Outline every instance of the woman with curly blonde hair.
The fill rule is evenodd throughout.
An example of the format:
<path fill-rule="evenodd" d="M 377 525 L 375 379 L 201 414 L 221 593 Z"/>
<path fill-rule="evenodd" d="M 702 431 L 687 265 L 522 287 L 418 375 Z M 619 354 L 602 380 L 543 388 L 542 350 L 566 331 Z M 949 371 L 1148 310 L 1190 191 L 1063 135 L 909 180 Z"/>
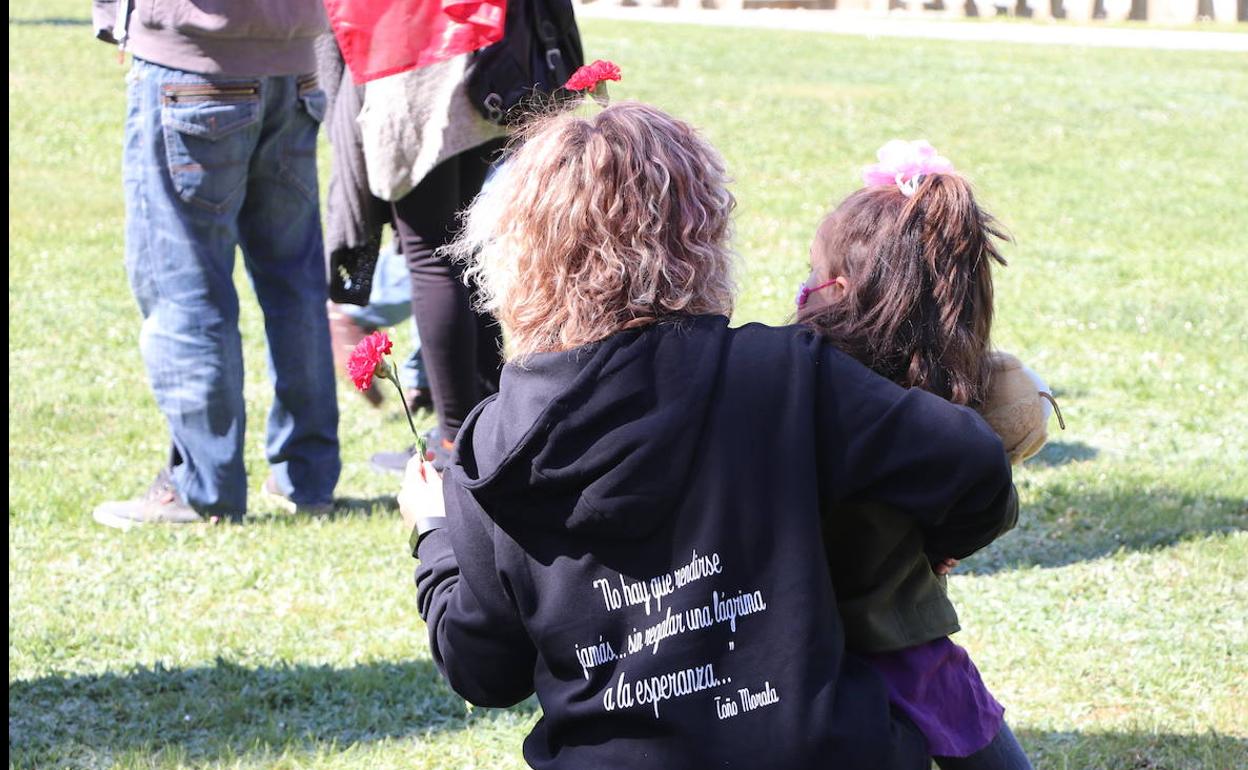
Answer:
<path fill-rule="evenodd" d="M 510 706 L 536 693 L 544 712 L 523 745 L 526 760 L 536 768 L 646 767 L 927 768 L 923 736 L 890 710 L 883 683 L 863 663 L 847 655 L 822 548 L 820 518 L 847 497 L 868 496 L 913 516 L 939 552 L 963 557 L 1000 524 L 1009 500 L 1010 474 L 999 440 L 969 411 L 923 391 L 904 391 L 799 328 L 727 327 L 733 299 L 729 195 L 722 157 L 690 126 L 651 106 L 623 102 L 589 114 L 567 112 L 545 117 L 525 130 L 501 178 L 474 203 L 455 251 L 502 323 L 510 344 L 499 392 L 470 414 L 440 486 L 427 465 L 412 463 L 399 502 L 412 525 L 420 612 L 428 624 L 432 658 L 455 691 L 479 706 Z"/>
<path fill-rule="evenodd" d="M 731 315 L 734 295 L 733 257 L 729 248 L 730 216 L 736 202 L 727 189 L 727 176 L 721 156 L 689 126 L 652 107 L 633 102 L 615 104 L 592 119 L 564 112 L 531 123 L 520 137 L 521 146 L 467 214 L 465 232 L 449 251 L 470 264 L 467 275 L 477 282 L 485 309 L 497 315 L 507 332 L 509 354 L 523 358 L 535 353 L 563 350 L 602 340 L 617 331 L 643 326 L 673 315 Z"/>

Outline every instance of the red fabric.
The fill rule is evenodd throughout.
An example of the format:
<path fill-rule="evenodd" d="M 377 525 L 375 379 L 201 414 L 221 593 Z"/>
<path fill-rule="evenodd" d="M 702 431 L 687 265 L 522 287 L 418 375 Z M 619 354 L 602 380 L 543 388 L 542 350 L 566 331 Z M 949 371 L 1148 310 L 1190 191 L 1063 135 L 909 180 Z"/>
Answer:
<path fill-rule="evenodd" d="M 434 64 L 497 42 L 503 37 L 506 0 L 324 0 L 330 22 L 346 63 L 356 84 L 423 66 Z"/>

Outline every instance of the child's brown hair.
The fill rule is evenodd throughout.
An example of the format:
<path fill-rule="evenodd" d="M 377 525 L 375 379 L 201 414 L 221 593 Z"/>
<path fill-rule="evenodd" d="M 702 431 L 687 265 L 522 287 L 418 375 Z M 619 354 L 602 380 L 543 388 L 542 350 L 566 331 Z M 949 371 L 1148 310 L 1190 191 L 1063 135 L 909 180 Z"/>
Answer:
<path fill-rule="evenodd" d="M 927 174 L 912 196 L 906 197 L 896 185 L 882 185 L 862 189 L 851 195 L 820 224 L 812 250 L 812 264 L 819 280 L 843 275 L 847 282 L 846 295 L 832 304 L 799 312 L 799 319 L 878 373 L 904 386 L 923 388 L 958 404 L 979 405 L 985 396 L 989 374 L 987 359 L 993 311 L 992 261 L 1005 265 L 993 238 L 1007 239 L 997 222 L 976 203 L 969 183 L 956 174 Z"/>

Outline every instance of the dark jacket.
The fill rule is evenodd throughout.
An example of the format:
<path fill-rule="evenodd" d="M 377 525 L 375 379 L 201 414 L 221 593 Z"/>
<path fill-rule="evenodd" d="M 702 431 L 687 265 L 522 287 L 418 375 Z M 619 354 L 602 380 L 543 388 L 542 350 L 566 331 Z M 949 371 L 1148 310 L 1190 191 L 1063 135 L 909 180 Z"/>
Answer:
<path fill-rule="evenodd" d="M 338 303 L 365 305 L 369 303 L 374 273 L 378 260 L 383 228 L 390 220 L 391 204 L 373 195 L 369 186 L 361 132 L 357 119 L 363 105 L 364 87 L 355 85 L 333 34 L 324 34 L 316 42 L 317 76 L 327 95 L 325 134 L 332 147 L 329 182 L 322 212 L 324 227 L 324 244 L 329 277 L 328 289 L 330 299 Z"/>
<path fill-rule="evenodd" d="M 866 665 L 846 653 L 820 536 L 820 517 L 849 498 L 882 500 L 919 521 L 928 540 L 953 557 L 966 556 L 989 541 L 999 528 L 1010 494 L 1010 471 L 1000 442 L 975 413 L 921 391 L 904 391 L 798 328 L 728 327 L 726 319 L 707 315 L 619 333 L 596 345 L 506 366 L 498 395 L 479 406 L 461 429 L 457 458 L 444 477 L 448 526 L 425 537 L 419 547 L 418 602 L 429 629 L 432 657 L 455 691 L 479 706 L 509 706 L 536 692 L 544 714 L 524 744 L 525 759 L 536 768 L 927 768 L 923 738 L 893 719 L 883 684 Z"/>

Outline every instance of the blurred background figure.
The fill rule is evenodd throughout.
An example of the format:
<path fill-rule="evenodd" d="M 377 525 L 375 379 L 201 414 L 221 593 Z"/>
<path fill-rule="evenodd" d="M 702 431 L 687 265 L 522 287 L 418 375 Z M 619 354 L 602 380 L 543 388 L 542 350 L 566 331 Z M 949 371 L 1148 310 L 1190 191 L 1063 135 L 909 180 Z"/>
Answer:
<path fill-rule="evenodd" d="M 496 384 L 501 362 L 501 335 L 491 317 L 472 311 L 470 290 L 461 279 L 461 270 L 435 252 L 458 232 L 458 212 L 477 195 L 506 139 L 507 130 L 485 119 L 469 100 L 466 90 L 470 56 L 465 54 L 359 85 L 353 82 L 337 39 L 327 35 L 318 45 L 318 63 L 322 77 L 333 84 L 328 134 L 334 152 L 327 204 L 326 249 L 330 265 L 331 327 L 340 372 L 354 345 L 371 331 L 413 317 L 415 348 L 403 367 L 403 383 L 409 407 L 436 409 L 439 424 L 428 436 L 430 448 L 440 457 L 447 455 L 463 418 Z M 413 448 L 373 455 L 372 465 L 379 470 L 402 473 Z M 397 254 L 377 254 L 383 228 L 388 223 L 394 227 Z M 380 389 L 364 391 L 371 403 L 380 404 Z"/>
<path fill-rule="evenodd" d="M 356 344 L 373 331 L 398 325 L 412 317 L 411 280 L 406 263 L 395 244 L 381 252 L 377 259 L 368 305 L 329 303 L 329 318 L 336 373 L 345 374 L 347 361 Z M 413 411 L 432 409 L 432 401 L 428 377 L 424 368 L 418 327 L 412 319 L 412 353 L 399 365 L 399 374 L 408 408 Z M 384 402 L 383 389 L 374 387 L 359 392 L 372 406 L 379 406 Z"/>

